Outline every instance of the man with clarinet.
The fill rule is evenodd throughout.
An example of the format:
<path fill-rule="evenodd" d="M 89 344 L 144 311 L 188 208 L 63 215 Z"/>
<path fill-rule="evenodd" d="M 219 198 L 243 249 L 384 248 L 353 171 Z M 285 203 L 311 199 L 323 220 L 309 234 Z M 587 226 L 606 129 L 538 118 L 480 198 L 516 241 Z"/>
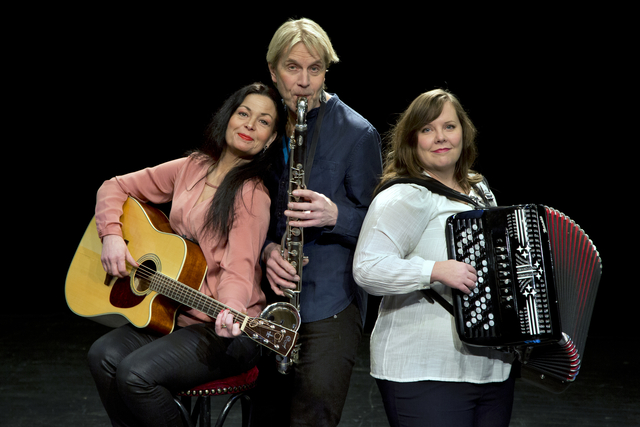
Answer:
<path fill-rule="evenodd" d="M 326 33 L 319 25 L 308 19 L 288 20 L 277 31 L 270 42 L 267 58 L 270 73 L 287 109 L 287 132 L 282 142 L 281 160 L 266 183 L 272 199 L 270 228 L 262 256 L 266 279 L 263 289 L 272 299 L 287 298 L 293 303 L 298 302 L 302 321 L 299 331 L 297 360 L 274 361 L 272 357 L 264 357 L 260 367 L 260 384 L 257 397 L 258 413 L 255 418 L 269 425 L 314 426 L 335 426 L 339 422 L 346 397 L 366 314 L 366 294 L 359 290 L 352 277 L 353 254 L 361 226 L 382 169 L 380 136 L 373 126 L 338 97 L 325 91 L 325 77 L 327 69 L 338 58 Z M 292 264 L 287 248 L 288 237 L 299 233 L 303 253 L 304 268 Z M 290 150 L 304 150 L 304 162 L 290 162 Z M 298 100 L 306 98 L 304 120 L 299 118 Z M 305 127 L 302 148 L 296 135 L 296 125 Z"/>

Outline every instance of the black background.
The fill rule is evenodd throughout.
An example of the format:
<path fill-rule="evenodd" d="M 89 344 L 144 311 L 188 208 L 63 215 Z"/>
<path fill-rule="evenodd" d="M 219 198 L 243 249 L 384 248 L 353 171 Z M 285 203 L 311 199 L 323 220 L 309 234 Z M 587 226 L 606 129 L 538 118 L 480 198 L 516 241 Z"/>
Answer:
<path fill-rule="evenodd" d="M 68 311 L 64 297 L 65 275 L 79 241 L 93 213 L 96 190 L 105 179 L 181 156 L 185 151 L 198 146 L 211 115 L 231 92 L 253 81 L 270 82 L 265 57 L 269 40 L 280 24 L 290 17 L 308 17 L 317 21 L 328 33 L 342 62 L 332 66 L 326 78 L 328 89 L 365 117 L 383 134 L 417 94 L 437 87 L 448 88 L 460 98 L 479 131 L 477 169 L 487 176 L 500 204 L 543 203 L 564 212 L 584 228 L 599 249 L 605 266 L 591 327 L 591 336 L 626 336 L 633 333 L 631 320 L 637 295 L 632 246 L 634 225 L 633 147 L 637 134 L 628 120 L 621 117 L 628 110 L 621 100 L 634 100 L 624 25 L 616 25 L 601 11 L 571 10 L 462 10 L 458 3 L 442 9 L 380 6 L 370 11 L 345 5 L 291 7 L 289 12 L 272 11 L 277 4 L 230 4 L 228 10 L 162 7 L 143 9 L 92 6 L 88 9 L 39 11 L 36 19 L 21 14 L 19 26 L 9 39 L 7 88 L 11 91 L 11 112 L 4 119 L 14 131 L 7 141 L 5 215 L 13 257 L 7 268 L 7 285 L 19 295 L 8 304 L 9 313 L 51 313 Z"/>

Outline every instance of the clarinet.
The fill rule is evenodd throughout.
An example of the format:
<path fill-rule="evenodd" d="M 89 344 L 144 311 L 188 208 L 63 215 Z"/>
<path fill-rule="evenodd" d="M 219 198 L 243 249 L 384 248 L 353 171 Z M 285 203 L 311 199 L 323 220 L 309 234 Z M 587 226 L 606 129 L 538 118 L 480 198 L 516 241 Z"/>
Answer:
<path fill-rule="evenodd" d="M 295 189 L 306 189 L 304 164 L 306 156 L 307 125 L 306 120 L 308 102 L 307 98 L 300 97 L 297 104 L 297 119 L 294 134 L 290 140 L 288 202 L 298 202 L 302 199 L 292 194 Z M 282 238 L 281 249 L 281 255 L 294 267 L 299 278 L 294 289 L 282 289 L 290 303 L 299 311 L 300 309 L 300 296 L 302 284 L 302 274 L 304 257 L 303 250 L 304 241 L 302 228 L 290 226 L 290 221 L 296 221 L 298 218 L 287 218 L 286 230 Z M 296 344 L 289 358 L 279 356 L 278 369 L 280 373 L 287 374 L 293 364 L 297 363 L 300 345 Z"/>

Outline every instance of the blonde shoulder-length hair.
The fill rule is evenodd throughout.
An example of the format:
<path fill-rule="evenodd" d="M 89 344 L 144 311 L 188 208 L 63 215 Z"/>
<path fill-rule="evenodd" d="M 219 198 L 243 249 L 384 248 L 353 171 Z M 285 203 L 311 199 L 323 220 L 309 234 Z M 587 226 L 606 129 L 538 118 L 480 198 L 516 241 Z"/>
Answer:
<path fill-rule="evenodd" d="M 482 181 L 483 177 L 471 169 L 477 157 L 477 147 L 475 141 L 477 131 L 458 99 L 450 92 L 440 89 L 436 89 L 420 94 L 400 116 L 397 122 L 386 135 L 387 150 L 382 178 L 378 188 L 394 178 L 405 177 L 419 178 L 424 176 L 424 170 L 417 153 L 418 132 L 426 125 L 430 123 L 440 116 L 445 105 L 448 101 L 453 105 L 462 127 L 463 146 L 460 157 L 456 164 L 454 175 L 457 182 L 465 192 L 469 192 L 472 185 Z"/>
<path fill-rule="evenodd" d="M 326 32 L 315 21 L 305 18 L 295 20 L 291 19 L 280 26 L 274 35 L 269 45 L 266 57 L 268 63 L 275 67 L 282 56 L 287 54 L 297 43 L 302 42 L 309 52 L 316 52 L 323 60 L 324 66 L 328 68 L 332 64 L 340 61 Z"/>

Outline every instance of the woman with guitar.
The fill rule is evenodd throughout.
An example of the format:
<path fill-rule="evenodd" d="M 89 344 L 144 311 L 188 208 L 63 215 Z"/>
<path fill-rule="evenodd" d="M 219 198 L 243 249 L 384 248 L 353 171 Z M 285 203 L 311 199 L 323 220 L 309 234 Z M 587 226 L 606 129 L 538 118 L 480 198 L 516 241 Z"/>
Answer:
<path fill-rule="evenodd" d="M 240 313 L 258 317 L 265 305 L 265 298 L 260 288 L 261 272 L 259 257 L 269 224 L 270 199 L 261 179 L 269 167 L 276 147 L 268 148 L 280 136 L 279 94 L 259 82 L 240 89 L 227 100 L 213 118 L 204 147 L 185 157 L 106 181 L 98 190 L 95 220 L 99 236 L 102 240 L 102 265 L 107 274 L 115 278 L 125 277 L 139 264 L 130 253 L 122 232 L 123 206 L 130 197 L 143 202 L 172 203 L 169 223 L 173 232 L 199 245 L 206 262 L 206 273 L 199 291 Z M 253 367 L 259 355 L 259 345 L 244 335 L 230 310 L 224 308 L 215 319 L 193 309 L 184 308 L 178 311 L 172 333 L 164 335 L 148 328 L 138 328 L 129 324 L 114 329 L 96 341 L 89 351 L 89 364 L 103 404 L 113 424 L 119 426 L 181 426 L 182 421 L 173 397 L 175 393 L 212 380 L 241 373 Z"/>

